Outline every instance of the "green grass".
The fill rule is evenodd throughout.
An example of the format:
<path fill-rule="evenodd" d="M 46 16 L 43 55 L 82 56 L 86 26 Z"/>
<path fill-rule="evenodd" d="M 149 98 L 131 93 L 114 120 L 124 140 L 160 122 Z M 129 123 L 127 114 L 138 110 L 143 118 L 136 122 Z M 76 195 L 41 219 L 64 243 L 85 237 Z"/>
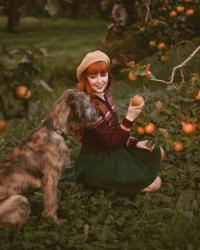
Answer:
<path fill-rule="evenodd" d="M 40 189 L 28 194 L 32 210 L 30 218 L 20 231 L 15 231 L 10 225 L 0 232 L 0 250 L 9 250 L 13 249 L 20 250 L 36 249 L 75 250 L 166 250 L 200 250 L 200 215 L 199 170 L 199 163 L 193 155 L 186 156 L 183 152 L 178 155 L 169 156 L 162 166 L 160 174 L 163 180 L 163 185 L 160 191 L 156 193 L 139 195 L 135 197 L 125 197 L 101 190 L 89 190 L 81 185 L 66 183 L 66 172 L 62 175 L 59 185 L 61 194 L 58 215 L 65 220 L 63 224 L 57 225 L 41 216 L 43 208 L 43 198 Z M 38 46 L 47 47 L 52 58 L 50 62 L 51 68 L 62 70 L 62 76 L 65 76 L 65 65 L 70 69 L 75 69 L 77 63 L 85 53 L 100 46 L 105 30 L 105 23 L 98 20 L 94 22 L 82 20 L 74 21 L 64 19 L 55 21 L 29 18 L 23 20 L 21 34 L 8 34 L 2 31 L 3 23 L 1 27 L 0 38 L 10 47 Z M 68 85 L 58 84 L 52 93 L 46 92 L 43 88 L 39 93 L 39 109 L 28 123 L 25 119 L 12 121 L 6 134 L 0 137 L 0 158 L 3 158 L 6 154 L 35 128 L 40 126 L 42 120 L 53 103 L 65 88 L 73 85 L 75 81 L 69 81 Z M 125 73 L 114 74 L 113 85 L 113 91 L 116 105 L 121 115 L 125 112 L 129 97 L 135 93 L 144 94 L 147 88 L 151 96 L 158 91 L 165 93 L 165 85 L 147 81 L 130 82 Z M 165 64 L 159 62 L 156 55 L 147 58 L 140 63 L 150 63 L 154 74 L 158 78 L 167 80 L 173 67 L 179 63 L 173 56 L 173 51 L 171 54 L 169 62 Z M 79 150 L 79 143 L 69 136 L 66 141 L 70 150 L 72 167 Z M 189 78 L 191 72 L 199 72 L 199 53 L 185 68 L 185 77 Z M 200 40 L 196 40 L 182 48 L 181 53 L 182 58 L 186 58 Z"/>
<path fill-rule="evenodd" d="M 59 19 L 55 20 L 49 19 L 39 19 L 31 17 L 23 18 L 21 22 L 20 28 L 20 33 L 16 34 L 8 33 L 5 30 L 5 26 L 6 20 L 4 17 L 0 17 L 0 41 L 8 46 L 8 47 L 27 48 L 34 46 L 39 47 L 44 47 L 48 49 L 50 58 L 50 63 L 54 65 L 71 65 L 75 62 L 79 61 L 82 56 L 90 50 L 94 50 L 100 46 L 102 42 L 106 29 L 106 23 L 101 20 L 95 20 L 95 24 L 92 20 L 81 20 Z"/>

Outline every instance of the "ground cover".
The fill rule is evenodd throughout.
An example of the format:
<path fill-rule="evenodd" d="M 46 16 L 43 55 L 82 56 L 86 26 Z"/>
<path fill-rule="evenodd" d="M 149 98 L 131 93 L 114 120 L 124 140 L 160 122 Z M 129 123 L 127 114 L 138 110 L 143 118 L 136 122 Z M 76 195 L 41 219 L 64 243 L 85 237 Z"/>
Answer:
<path fill-rule="evenodd" d="M 21 249 L 65 249 L 70 250 L 75 249 L 94 250 L 105 249 L 150 250 L 159 249 L 194 250 L 199 249 L 200 241 L 200 214 L 199 210 L 200 206 L 199 181 L 200 176 L 199 169 L 199 150 L 194 154 L 182 152 L 178 154 L 170 152 L 161 168 L 160 174 L 163 180 L 163 185 L 159 193 L 140 195 L 136 197 L 125 197 L 109 192 L 101 190 L 88 190 L 84 186 L 66 182 L 66 171 L 62 176 L 59 186 L 60 192 L 60 201 L 59 216 L 65 220 L 61 225 L 55 225 L 52 221 L 42 218 L 43 200 L 42 193 L 38 190 L 28 193 L 32 211 L 31 217 L 21 230 L 17 232 L 9 226 L 0 232 L 0 250 Z M 74 81 L 63 78 L 65 71 L 62 64 L 70 60 L 69 71 L 78 62 L 82 55 L 88 51 L 100 46 L 104 32 L 105 24 L 100 22 L 95 34 L 92 22 L 81 23 L 85 28 L 91 27 L 90 31 L 78 32 L 74 31 L 77 23 L 70 21 L 63 24 L 63 28 L 60 33 L 57 26 L 57 34 L 55 38 L 48 23 L 44 25 L 41 30 L 26 28 L 28 32 L 32 33 L 29 45 L 33 43 L 32 39 L 38 37 L 34 45 L 48 47 L 54 61 L 54 67 L 59 69 L 62 74 L 62 83 L 57 85 L 51 94 L 42 88 L 38 95 L 40 107 L 33 119 L 28 122 L 24 119 L 12 121 L 5 136 L 0 138 L 0 157 L 2 158 L 16 145 L 34 129 L 40 125 L 42 120 L 52 104 L 65 88 L 74 86 Z M 167 94 L 166 87 L 153 82 L 140 80 L 136 83 L 129 81 L 126 73 L 118 73 L 113 80 L 113 91 L 116 105 L 121 116 L 125 113 L 129 97 L 135 93 L 144 94 L 148 90 L 152 96 Z M 166 79 L 170 74 L 173 67 L 178 62 L 173 59 L 162 65 L 155 55 L 146 59 L 140 63 L 150 63 L 154 74 L 159 78 Z M 19 36 L 0 33 L 1 38 L 13 47 L 16 40 L 16 46 L 27 46 L 26 38 L 28 39 L 27 33 L 23 37 L 23 32 Z M 66 141 L 70 149 L 72 167 L 79 150 L 79 143 L 71 136 Z M 185 73 L 190 79 L 190 72 L 199 72 L 199 66 L 198 61 L 199 55 L 191 62 Z M 192 50 L 195 43 L 199 45 L 199 39 L 190 44 L 181 51 L 183 58 Z M 71 31 L 66 35 L 70 37 L 70 44 L 65 43 L 65 49 L 61 38 L 65 29 Z M 45 41 L 45 27 L 49 27 L 49 40 Z M 69 50 L 70 56 L 66 58 L 64 53 L 59 52 Z M 73 40 L 77 42 L 77 46 L 73 46 Z M 82 36 L 88 32 L 89 35 Z M 24 27 L 29 24 L 24 23 Z M 55 41 L 56 45 L 51 41 Z"/>

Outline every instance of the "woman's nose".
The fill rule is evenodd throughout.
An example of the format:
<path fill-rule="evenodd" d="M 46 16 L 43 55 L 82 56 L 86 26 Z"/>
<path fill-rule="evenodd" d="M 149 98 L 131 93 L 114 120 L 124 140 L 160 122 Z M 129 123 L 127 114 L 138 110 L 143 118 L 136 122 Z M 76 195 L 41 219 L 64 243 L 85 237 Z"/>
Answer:
<path fill-rule="evenodd" d="M 101 83 L 102 79 L 101 80 L 101 75 L 99 73 L 97 76 L 97 82 L 100 83 Z"/>

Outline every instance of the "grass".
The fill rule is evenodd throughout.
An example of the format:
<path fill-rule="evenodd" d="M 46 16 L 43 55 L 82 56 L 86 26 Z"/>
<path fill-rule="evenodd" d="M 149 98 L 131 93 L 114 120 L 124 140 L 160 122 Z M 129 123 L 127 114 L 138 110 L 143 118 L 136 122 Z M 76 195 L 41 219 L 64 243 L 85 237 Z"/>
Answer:
<path fill-rule="evenodd" d="M 57 225 L 41 216 L 43 208 L 43 198 L 40 189 L 28 194 L 32 210 L 31 217 L 23 227 L 18 232 L 9 226 L 0 232 L 0 250 L 23 249 L 82 250 L 161 250 L 200 250 L 200 240 L 200 202 L 199 185 L 195 180 L 198 176 L 199 162 L 196 162 L 194 156 L 186 157 L 184 153 L 166 160 L 162 166 L 161 173 L 163 185 L 159 193 L 140 195 L 136 197 L 125 197 L 101 190 L 88 190 L 84 186 L 66 182 L 66 172 L 62 175 L 59 185 L 61 194 L 58 215 L 65 220 L 63 224 Z M 59 69 L 65 76 L 66 64 L 69 69 L 74 68 L 84 53 L 100 46 L 105 30 L 105 23 L 98 20 L 94 22 L 82 20 L 74 21 L 64 19 L 55 21 L 27 18 L 22 21 L 21 34 L 6 34 L 0 26 L 0 37 L 9 47 L 42 46 L 48 48 L 51 58 L 50 67 Z M 12 121 L 6 134 L 0 138 L 0 150 L 2 158 L 36 127 L 40 126 L 42 120 L 52 104 L 66 87 L 65 83 L 56 86 L 51 94 L 42 89 L 39 93 L 39 110 L 28 123 L 25 119 Z M 117 107 L 121 115 L 125 112 L 128 99 L 134 93 L 143 93 L 148 88 L 152 95 L 158 90 L 165 94 L 165 86 L 152 82 L 142 81 L 130 82 L 125 74 L 120 73 L 115 76 L 113 83 L 113 91 Z M 158 56 L 154 55 L 145 59 L 141 63 L 151 63 L 153 73 L 159 78 L 166 80 L 174 66 L 178 64 L 173 55 L 167 64 L 162 64 L 157 60 Z M 70 149 L 72 167 L 79 150 L 79 143 L 69 136 L 66 142 Z M 191 72 L 199 72 L 199 55 L 197 55 L 185 69 L 185 76 L 189 77 Z M 181 54 L 184 59 L 200 41 L 196 39 L 181 50 Z M 70 81 L 67 86 L 73 86 L 74 82 Z"/>
<path fill-rule="evenodd" d="M 19 34 L 6 33 L 5 28 L 6 19 L 0 16 L 0 41 L 10 47 L 24 48 L 28 48 L 33 46 L 40 47 L 44 47 L 48 49 L 49 53 L 50 61 L 51 65 L 57 65 L 56 67 L 63 65 L 71 65 L 80 60 L 83 55 L 89 51 L 95 49 L 101 45 L 106 29 L 106 23 L 101 20 L 95 20 L 95 26 L 92 20 L 77 20 L 77 21 L 66 19 L 59 19 L 55 20 L 49 19 L 39 19 L 31 17 L 23 18 L 20 27 L 21 29 Z"/>

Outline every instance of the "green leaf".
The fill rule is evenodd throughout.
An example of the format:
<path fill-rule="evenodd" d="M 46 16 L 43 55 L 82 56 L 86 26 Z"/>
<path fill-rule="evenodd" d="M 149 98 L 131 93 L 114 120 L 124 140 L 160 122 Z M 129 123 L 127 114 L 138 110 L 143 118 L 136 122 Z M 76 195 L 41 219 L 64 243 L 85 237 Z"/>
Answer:
<path fill-rule="evenodd" d="M 191 217 L 189 218 L 193 217 L 193 212 L 190 210 L 192 209 L 191 206 L 193 199 L 195 198 L 194 193 L 192 190 L 187 190 L 185 191 L 180 195 L 178 200 L 176 204 L 176 210 L 180 213 L 186 216 L 187 217 Z"/>
<path fill-rule="evenodd" d="M 28 63 L 32 63 L 32 61 L 30 57 L 31 56 L 25 55 L 24 55 L 21 60 L 20 63 L 24 64 Z"/>
<path fill-rule="evenodd" d="M 174 91 L 175 89 L 173 85 L 169 85 L 166 87 L 166 91 Z"/>
<path fill-rule="evenodd" d="M 32 81 L 34 82 L 33 83 L 37 85 L 39 85 L 43 87 L 50 92 L 52 92 L 52 90 L 48 85 L 43 79 L 36 79 Z"/>
<path fill-rule="evenodd" d="M 40 53 L 41 51 L 44 56 L 48 56 L 48 52 L 47 48 L 40 48 L 39 47 Z"/>
<path fill-rule="evenodd" d="M 188 103 L 189 102 L 194 102 L 194 99 L 186 97 L 181 97 L 180 95 L 179 99 L 184 102 Z"/>

